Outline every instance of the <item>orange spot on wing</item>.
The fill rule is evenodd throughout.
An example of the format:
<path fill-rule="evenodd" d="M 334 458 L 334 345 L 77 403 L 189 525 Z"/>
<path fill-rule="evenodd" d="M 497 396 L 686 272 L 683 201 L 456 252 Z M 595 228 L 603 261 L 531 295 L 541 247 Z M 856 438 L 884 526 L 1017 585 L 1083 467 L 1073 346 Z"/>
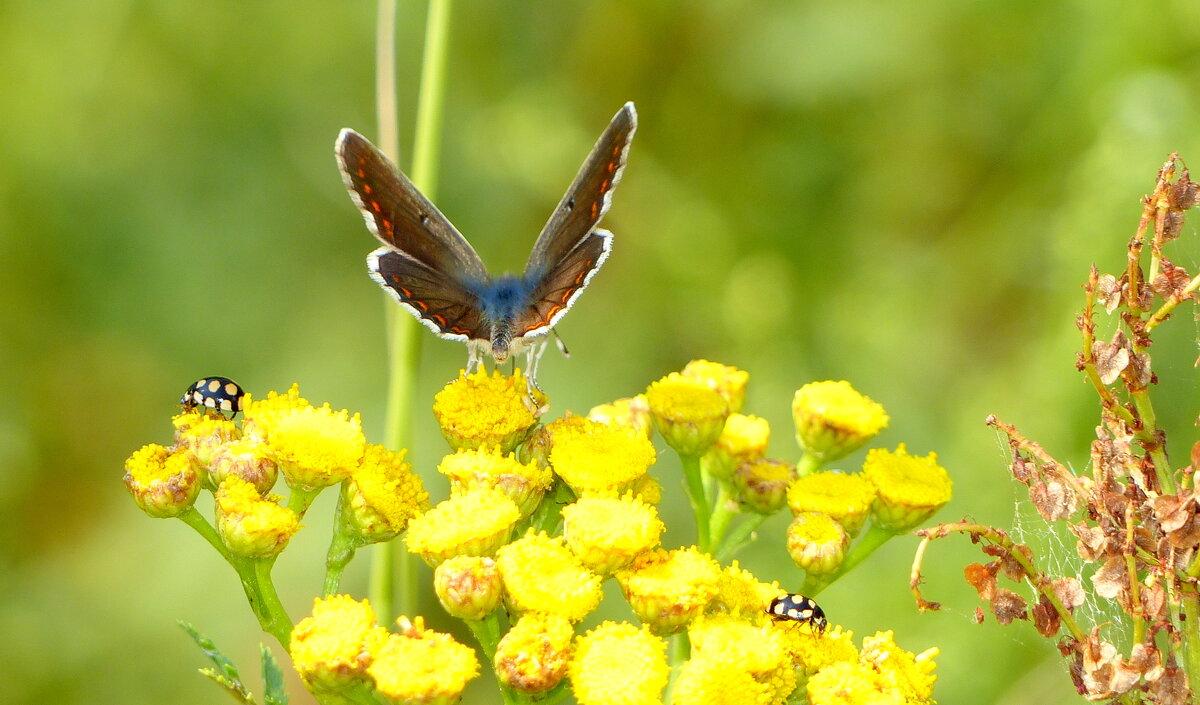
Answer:
<path fill-rule="evenodd" d="M 356 171 L 357 176 L 360 178 L 365 178 L 365 173 L 364 169 L 360 166 L 359 166 Z"/>
<path fill-rule="evenodd" d="M 381 213 L 381 208 L 380 204 L 376 201 L 372 199 L 369 204 L 372 210 L 377 213 Z"/>
<path fill-rule="evenodd" d="M 599 210 L 599 202 L 594 201 L 591 205 L 590 212 L 590 217 L 595 220 L 598 216 Z"/>
<path fill-rule="evenodd" d="M 373 191 L 371 184 L 363 182 L 360 186 L 362 190 L 365 194 L 370 195 Z"/>
<path fill-rule="evenodd" d="M 393 225 L 391 221 L 390 221 L 385 218 L 381 218 L 382 225 L 384 230 L 389 234 L 393 231 Z"/>
<path fill-rule="evenodd" d="M 430 316 L 431 320 L 435 321 L 441 328 L 445 329 L 447 326 L 447 321 L 445 317 L 439 314 L 434 314 Z M 427 310 L 427 307 L 423 306 L 423 310 Z"/>

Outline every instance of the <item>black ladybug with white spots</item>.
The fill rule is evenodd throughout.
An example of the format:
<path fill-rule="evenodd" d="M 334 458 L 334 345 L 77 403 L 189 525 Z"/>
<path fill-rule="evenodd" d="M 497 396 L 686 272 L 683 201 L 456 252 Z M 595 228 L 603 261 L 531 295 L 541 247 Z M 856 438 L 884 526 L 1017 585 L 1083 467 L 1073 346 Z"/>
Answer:
<path fill-rule="evenodd" d="M 827 619 L 821 607 L 812 599 L 800 594 L 788 594 L 773 599 L 766 610 L 773 621 L 786 621 L 809 624 L 814 631 L 823 635 L 827 626 Z"/>
<path fill-rule="evenodd" d="M 236 413 L 242 410 L 242 400 L 245 394 L 244 390 L 235 382 L 227 378 L 218 376 L 210 376 L 198 380 L 188 387 L 180 400 L 180 404 L 185 412 L 200 407 L 219 411 Z"/>

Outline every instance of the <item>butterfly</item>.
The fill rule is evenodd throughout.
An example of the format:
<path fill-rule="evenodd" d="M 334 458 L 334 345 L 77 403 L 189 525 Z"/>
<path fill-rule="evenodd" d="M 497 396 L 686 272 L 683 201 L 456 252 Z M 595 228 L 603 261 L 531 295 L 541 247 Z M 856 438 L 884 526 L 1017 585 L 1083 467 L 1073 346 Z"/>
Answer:
<path fill-rule="evenodd" d="M 491 277 L 479 255 L 443 214 L 411 182 L 380 150 L 355 131 L 343 128 L 334 146 L 340 170 L 352 200 L 362 213 L 369 230 L 384 244 L 366 257 L 370 276 L 424 325 L 443 338 L 467 343 L 469 372 L 478 368 L 487 352 L 499 363 L 522 351 L 528 353 L 526 373 L 532 381 L 548 333 L 563 318 L 611 252 L 612 233 L 597 226 L 611 205 L 612 193 L 622 176 L 638 119 L 632 101 L 618 111 L 600 137 L 538 237 L 522 274 Z"/>

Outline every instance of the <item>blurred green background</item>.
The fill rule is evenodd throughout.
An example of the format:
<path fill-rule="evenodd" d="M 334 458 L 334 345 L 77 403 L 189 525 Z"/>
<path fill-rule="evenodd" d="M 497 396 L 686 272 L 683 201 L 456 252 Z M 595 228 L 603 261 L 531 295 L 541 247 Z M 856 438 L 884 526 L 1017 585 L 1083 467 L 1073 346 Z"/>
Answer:
<path fill-rule="evenodd" d="M 919 0 L 912 2 L 476 2 L 454 7 L 439 204 L 494 270 L 520 270 L 535 236 L 601 129 L 624 100 L 636 100 L 641 124 L 607 226 L 617 234 L 612 258 L 559 328 L 573 357 L 547 353 L 540 378 L 558 414 L 634 393 L 694 357 L 720 360 L 752 373 L 747 409 L 773 422 L 772 455 L 796 458 L 789 409 L 792 391 L 809 380 L 845 379 L 887 407 L 893 422 L 874 444 L 936 453 L 955 479 L 955 499 L 940 515 L 1024 528 L 1037 545 L 1056 541 L 1025 519 L 1000 440 L 982 422 L 994 412 L 1082 470 L 1097 414 L 1092 393 L 1072 367 L 1079 338 L 1073 324 L 1089 264 L 1118 269 L 1156 171 L 1171 150 L 1200 161 L 1200 4 L 1182 0 L 1164 3 Z M 168 442 L 176 399 L 200 375 L 227 374 L 257 394 L 299 382 L 306 397 L 362 412 L 369 439 L 382 440 L 385 297 L 367 277 L 362 259 L 375 244 L 343 190 L 332 156 L 333 137 L 346 125 L 374 136 L 373 66 L 375 7 L 371 2 L 5 2 L 0 5 L 0 462 L 0 701 L 7 703 L 213 703 L 225 698 L 194 671 L 204 662 L 174 620 L 192 621 L 235 657 L 256 687 L 258 630 L 232 572 L 181 523 L 149 520 L 134 507 L 120 481 L 124 457 L 145 442 Z M 888 628 L 911 651 L 939 646 L 937 700 L 947 703 L 1076 702 L 1065 668 L 1029 625 L 972 624 L 977 599 L 960 577 L 976 554 L 964 539 L 949 539 L 930 551 L 927 596 L 946 603 L 943 613 L 917 615 L 907 585 L 915 538 L 899 538 L 820 597 L 830 618 L 861 635 Z M 1154 350 L 1159 402 L 1180 459 L 1194 434 L 1197 326 L 1187 311 L 1166 326 Z M 322 497 L 277 568 L 284 601 L 298 619 L 319 589 L 331 502 Z M 428 475 L 445 448 L 427 411 L 433 395 L 466 361 L 463 346 L 425 336 L 413 460 Z M 425 6 L 400 2 L 398 64 L 404 165 L 408 163 Z M 763 578 L 800 583 L 782 547 L 783 517 L 773 519 L 743 561 Z M 657 468 L 668 494 L 669 546 L 691 541 L 675 460 L 665 452 Z M 1196 226 L 1189 225 L 1169 256 L 1194 272 L 1200 262 Z M 357 561 L 344 586 L 363 595 L 367 560 Z M 420 610 L 441 628 L 450 626 L 429 592 Z M 495 693 L 481 678 L 465 701 L 492 702 Z M 1074 575 L 1070 542 L 1055 560 Z"/>

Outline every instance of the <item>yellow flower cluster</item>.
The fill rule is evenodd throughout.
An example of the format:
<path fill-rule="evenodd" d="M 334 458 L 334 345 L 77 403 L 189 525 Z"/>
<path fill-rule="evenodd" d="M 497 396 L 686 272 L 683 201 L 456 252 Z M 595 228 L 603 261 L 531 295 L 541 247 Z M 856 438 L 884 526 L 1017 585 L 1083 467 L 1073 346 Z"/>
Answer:
<path fill-rule="evenodd" d="M 174 417 L 175 443 L 170 449 L 153 443 L 139 450 L 126 461 L 125 483 L 137 503 L 150 517 L 186 517 L 193 523 L 205 521 L 192 508 L 201 488 L 215 493 L 215 522 L 218 535 L 231 555 L 252 558 L 270 558 L 282 550 L 300 526 L 299 521 L 313 495 L 322 488 L 341 483 L 346 524 L 356 545 L 390 539 L 404 531 L 410 521 L 428 507 L 428 495 L 401 453 L 366 443 L 358 414 L 310 405 L 294 384 L 285 394 L 270 393 L 260 401 L 247 394 L 242 400 L 243 417 L 240 423 L 211 409 L 197 406 Z M 294 494 L 285 507 L 272 491 L 280 474 Z"/>

